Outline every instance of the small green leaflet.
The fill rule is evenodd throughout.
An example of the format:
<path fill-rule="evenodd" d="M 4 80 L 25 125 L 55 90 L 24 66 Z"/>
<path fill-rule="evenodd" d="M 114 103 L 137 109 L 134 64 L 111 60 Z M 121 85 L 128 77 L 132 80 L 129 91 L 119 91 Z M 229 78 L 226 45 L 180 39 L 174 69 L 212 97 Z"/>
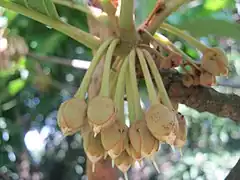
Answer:
<path fill-rule="evenodd" d="M 234 1 L 232 0 L 206 0 L 204 4 L 204 8 L 210 10 L 214 11 L 218 11 L 222 9 L 227 7 L 229 4 L 234 3 Z"/>
<path fill-rule="evenodd" d="M 21 5 L 25 6 L 26 8 L 34 10 L 39 12 L 43 14 L 53 18 L 54 19 L 59 19 L 59 16 L 55 6 L 53 2 L 51 1 L 53 0 L 11 0 L 14 2 Z"/>
<path fill-rule="evenodd" d="M 19 79 L 14 80 L 10 82 L 8 86 L 8 90 L 9 94 L 13 96 L 17 94 L 18 92 L 24 88 L 26 82 L 25 81 L 25 80 L 19 78 Z"/>
<path fill-rule="evenodd" d="M 157 2 L 157 0 L 138 0 L 140 1 L 136 1 L 136 25 L 140 25 L 142 22 L 143 24 L 144 18 L 145 20 L 154 8 Z"/>

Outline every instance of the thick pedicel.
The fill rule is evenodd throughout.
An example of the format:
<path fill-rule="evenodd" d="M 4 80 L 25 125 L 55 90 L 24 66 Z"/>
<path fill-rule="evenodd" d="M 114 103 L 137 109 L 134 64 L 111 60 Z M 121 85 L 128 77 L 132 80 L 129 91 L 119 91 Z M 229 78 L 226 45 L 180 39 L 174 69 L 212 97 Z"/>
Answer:
<path fill-rule="evenodd" d="M 84 140 L 83 146 L 87 156 L 92 163 L 92 169 L 93 173 L 95 169 L 95 164 L 101 159 L 103 158 L 105 151 L 103 147 L 101 142 L 101 138 L 99 134 L 95 137 L 94 138 L 94 134 L 92 131 L 87 133 L 83 136 L 83 142 Z"/>

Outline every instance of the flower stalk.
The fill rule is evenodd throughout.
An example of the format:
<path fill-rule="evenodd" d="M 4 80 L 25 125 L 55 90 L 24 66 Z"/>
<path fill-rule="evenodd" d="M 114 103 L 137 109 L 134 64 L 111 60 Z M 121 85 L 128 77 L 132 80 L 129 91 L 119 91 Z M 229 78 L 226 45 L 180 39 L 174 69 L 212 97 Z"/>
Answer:
<path fill-rule="evenodd" d="M 134 21 L 133 19 L 134 11 L 134 0 L 121 0 L 120 3 L 120 13 L 119 20 L 120 36 L 123 41 L 127 41 L 127 42 L 131 41 L 135 42 L 137 38 L 137 34 Z"/>

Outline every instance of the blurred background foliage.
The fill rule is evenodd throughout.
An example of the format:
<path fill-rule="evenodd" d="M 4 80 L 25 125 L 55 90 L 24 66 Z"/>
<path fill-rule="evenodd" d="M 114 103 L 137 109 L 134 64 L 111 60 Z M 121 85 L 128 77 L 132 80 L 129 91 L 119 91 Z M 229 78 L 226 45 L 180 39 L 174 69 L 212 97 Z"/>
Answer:
<path fill-rule="evenodd" d="M 63 137 L 56 123 L 56 115 L 59 104 L 72 96 L 79 84 L 86 70 L 68 66 L 52 63 L 52 56 L 61 57 L 71 65 L 74 59 L 90 61 L 92 56 L 91 51 L 83 45 L 54 30 L 28 18 L 2 8 L 1 9 L 2 15 L 0 19 L 0 24 L 8 22 L 8 35 L 21 35 L 27 43 L 31 54 L 44 55 L 46 61 L 42 61 L 30 55 L 22 57 L 8 68 L 0 71 L 0 179 L 44 180 L 75 180 L 86 179 L 85 170 L 86 157 L 82 147 L 82 137 L 78 134 L 67 137 Z M 161 170 L 161 175 L 156 173 L 150 162 L 146 162 L 141 166 L 136 165 L 129 173 L 130 179 L 137 180 L 143 179 L 196 180 L 223 180 L 240 156 L 240 127 L 231 120 L 218 117 L 208 113 L 199 113 L 181 104 L 178 110 L 185 115 L 188 122 L 188 141 L 183 150 L 182 158 L 178 150 L 174 152 L 167 145 L 163 145 L 156 158 Z M 193 0 L 168 18 L 168 21 L 178 27 L 183 28 L 206 44 L 213 46 L 219 46 L 225 49 L 229 58 L 231 71 L 229 78 L 219 78 L 215 89 L 224 93 L 235 93 L 240 95 L 240 63 L 239 59 L 240 31 L 239 17 L 240 13 L 240 3 L 233 0 Z M 81 12 L 57 5 L 58 12 L 64 20 L 88 32 L 86 16 Z M 155 5 L 156 0 L 136 0 L 136 23 L 140 24 Z M 180 39 L 164 32 L 175 44 L 196 60 L 200 59 L 198 52 Z"/>

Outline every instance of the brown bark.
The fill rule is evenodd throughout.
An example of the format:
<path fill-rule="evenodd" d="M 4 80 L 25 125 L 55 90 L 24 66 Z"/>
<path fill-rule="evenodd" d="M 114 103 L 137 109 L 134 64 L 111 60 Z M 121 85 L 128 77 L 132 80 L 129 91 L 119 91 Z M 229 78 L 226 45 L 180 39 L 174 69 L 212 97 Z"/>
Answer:
<path fill-rule="evenodd" d="M 119 176 L 119 174 L 116 168 L 117 167 L 112 168 L 111 160 L 110 159 L 104 160 L 103 159 L 96 163 L 95 168 L 95 172 L 92 172 L 92 164 L 88 159 L 87 162 L 87 167 L 86 165 L 88 180 L 117 180 Z"/>
<path fill-rule="evenodd" d="M 236 95 L 232 94 L 226 94 L 220 93 L 213 89 L 214 88 L 199 86 L 193 86 L 189 88 L 185 87 L 182 83 L 181 78 L 182 80 L 182 75 L 176 71 L 166 71 L 161 73 L 163 76 L 165 86 L 171 99 L 182 104 L 184 104 L 200 112 L 209 112 L 214 114 L 217 116 L 229 118 L 236 122 L 240 122 L 240 97 Z"/>
<path fill-rule="evenodd" d="M 240 178 L 240 172 L 239 174 L 240 170 L 240 158 L 234 167 L 233 167 L 225 179 L 226 180 L 239 180 Z"/>

